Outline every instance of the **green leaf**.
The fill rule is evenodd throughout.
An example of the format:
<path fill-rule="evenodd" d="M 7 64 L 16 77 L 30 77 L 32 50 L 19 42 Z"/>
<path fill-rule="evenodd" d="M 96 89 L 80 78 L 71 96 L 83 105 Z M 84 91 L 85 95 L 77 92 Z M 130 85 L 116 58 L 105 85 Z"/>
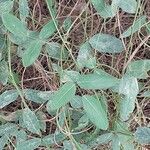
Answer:
<path fill-rule="evenodd" d="M 121 99 L 120 106 L 120 116 L 123 121 L 125 121 L 129 119 L 131 113 L 134 111 L 135 107 L 136 97 L 139 92 L 138 82 L 136 78 L 131 76 L 126 75 L 121 79 L 119 87 L 119 92 L 125 96 L 123 97 L 125 98 Z"/>
<path fill-rule="evenodd" d="M 0 50 L 4 50 L 6 47 L 6 41 L 5 36 L 4 36 L 0 34 Z M 0 62 L 2 58 L 2 51 L 0 51 Z M 0 24 L 0 26 L 1 26 L 1 25 Z"/>
<path fill-rule="evenodd" d="M 114 17 L 115 15 L 116 14 L 112 11 L 111 6 L 106 4 L 104 0 L 91 0 L 91 2 L 96 10 L 100 15 L 102 17 L 105 19 L 110 17 Z"/>
<path fill-rule="evenodd" d="M 15 90 L 11 90 L 3 92 L 0 96 L 0 109 L 1 109 L 6 106 L 13 102 L 17 99 L 18 95 L 18 92 Z"/>
<path fill-rule="evenodd" d="M 27 36 L 22 38 L 19 38 L 21 37 L 13 34 L 9 34 L 8 36 L 11 41 L 11 42 L 24 48 L 28 48 L 30 44 L 31 43 L 37 39 L 38 39 L 39 33 L 37 31 L 33 31 L 29 30 L 27 32 Z"/>
<path fill-rule="evenodd" d="M 40 54 L 43 43 L 37 40 L 34 40 L 34 42 L 33 40 L 23 54 L 22 59 L 24 67 L 27 67 L 33 64 Z"/>
<path fill-rule="evenodd" d="M 0 3 L 0 15 L 7 13 L 8 13 L 12 10 L 13 6 L 13 1 L 11 0 L 1 0 Z"/>
<path fill-rule="evenodd" d="M 3 60 L 4 61 L 0 61 L 0 82 L 4 85 L 6 85 L 8 80 L 9 74 L 7 62 Z"/>
<path fill-rule="evenodd" d="M 128 37 L 141 29 L 146 22 L 146 16 L 142 16 L 136 20 L 132 25 L 133 26 L 130 26 L 127 30 L 123 32 L 121 36 L 124 38 Z"/>
<path fill-rule="evenodd" d="M 52 98 L 47 104 L 47 108 L 48 112 L 54 111 L 65 105 L 67 103 L 75 96 L 76 88 L 74 83 L 68 82 L 69 83 L 65 83 L 57 92 L 55 92 Z"/>
<path fill-rule="evenodd" d="M 40 104 L 44 103 L 49 100 L 52 96 L 52 92 L 50 91 L 43 91 L 31 89 L 24 89 L 24 95 L 26 99 L 36 103 L 40 103 Z"/>
<path fill-rule="evenodd" d="M 6 145 L 8 141 L 8 137 L 4 135 L 4 137 L 3 135 L 0 139 L 0 150 L 4 150 L 4 146 Z"/>
<path fill-rule="evenodd" d="M 146 29 L 148 36 L 150 34 L 150 23 L 146 25 Z"/>
<path fill-rule="evenodd" d="M 94 139 L 89 143 L 90 147 L 94 147 L 98 145 L 108 144 L 113 138 L 114 134 L 113 136 L 113 133 L 107 133 L 103 134 Z"/>
<path fill-rule="evenodd" d="M 118 53 L 122 52 L 124 48 L 121 40 L 111 35 L 98 33 L 99 34 L 97 34 L 90 38 L 89 43 L 91 44 L 92 48 L 93 48 L 99 51 L 99 52 L 110 53 Z"/>
<path fill-rule="evenodd" d="M 27 133 L 23 130 L 17 130 L 19 131 L 15 132 L 15 134 L 14 134 L 16 138 L 17 145 L 21 142 L 23 142 L 27 140 Z"/>
<path fill-rule="evenodd" d="M 40 32 L 39 37 L 39 38 L 45 40 L 43 39 L 47 39 L 53 35 L 56 30 L 56 27 L 53 21 L 54 20 L 50 20 L 47 24 L 44 25 Z M 56 20 L 56 24 L 59 24 L 57 22 Z"/>
<path fill-rule="evenodd" d="M 83 107 L 82 98 L 82 97 L 77 95 L 75 96 L 74 96 L 70 102 L 70 104 L 73 108 L 78 109 Z"/>
<path fill-rule="evenodd" d="M 86 42 L 80 46 L 80 49 L 78 54 L 77 61 L 78 66 L 80 69 L 86 67 L 91 69 L 95 67 L 96 65 L 96 58 L 93 56 L 91 44 L 90 46 L 89 42 Z"/>
<path fill-rule="evenodd" d="M 23 119 L 23 123 L 28 130 L 33 133 L 39 134 L 40 136 L 40 123 L 38 119 L 37 118 L 37 117 L 34 112 L 29 109 L 30 108 L 25 108 L 23 111 L 23 115 L 22 113 Z"/>
<path fill-rule="evenodd" d="M 29 15 L 29 10 L 28 1 L 26 0 L 19 0 L 19 8 L 20 18 L 24 23 L 25 21 L 25 20 Z"/>
<path fill-rule="evenodd" d="M 65 138 L 64 134 L 60 133 L 62 132 L 55 131 L 55 133 L 54 134 L 50 134 L 42 138 L 42 141 L 41 145 L 43 146 L 47 146 L 48 147 L 56 144 L 57 143 L 58 143 L 64 140 Z"/>
<path fill-rule="evenodd" d="M 64 21 L 63 23 L 63 27 L 65 31 L 69 31 L 68 30 L 70 27 L 72 23 L 71 17 L 67 17 Z"/>
<path fill-rule="evenodd" d="M 132 136 L 130 136 L 123 134 L 118 133 L 113 137 L 112 142 L 112 149 L 115 150 L 121 150 L 119 149 L 128 150 L 133 150 L 134 148 L 133 140 L 134 142 L 134 140 Z"/>
<path fill-rule="evenodd" d="M 136 0 L 119 0 L 119 7 L 124 11 L 130 13 L 136 13 L 137 7 L 138 5 Z"/>
<path fill-rule="evenodd" d="M 64 70 L 61 74 L 61 80 L 60 78 L 61 82 L 65 83 L 66 82 L 70 82 L 68 81 L 72 82 L 76 82 L 78 79 L 80 74 L 79 73 L 79 72 L 71 70 Z"/>
<path fill-rule="evenodd" d="M 42 131 L 46 132 L 46 121 L 45 121 L 47 118 L 45 114 L 46 113 L 41 112 L 43 111 L 38 111 L 36 114 L 38 119 L 40 123 L 40 127 Z"/>
<path fill-rule="evenodd" d="M 68 56 L 68 51 L 64 48 L 58 43 L 54 42 L 49 42 L 51 43 L 46 44 L 46 50 L 49 56 L 50 57 L 51 57 L 58 60 L 66 60 L 66 59 Z"/>
<path fill-rule="evenodd" d="M 85 114 L 79 119 L 78 124 L 78 126 L 73 130 L 81 130 L 86 127 L 89 123 L 89 119 L 87 115 Z"/>
<path fill-rule="evenodd" d="M 150 144 L 150 128 L 146 127 L 138 127 L 135 133 L 135 137 L 138 143 L 139 142 L 141 144 Z"/>
<path fill-rule="evenodd" d="M 99 69 L 97 69 L 94 73 L 85 75 L 80 75 L 79 80 L 77 82 L 80 87 L 86 89 L 107 89 L 112 87 L 116 85 L 117 83 L 118 85 L 119 79 L 116 78 L 110 75 L 104 71 Z"/>
<path fill-rule="evenodd" d="M 25 26 L 17 17 L 12 14 L 3 14 L 2 16 L 2 20 L 4 25 L 8 31 L 9 31 L 15 35 L 20 36 L 18 37 L 23 38 L 27 36 L 27 30 Z"/>
<path fill-rule="evenodd" d="M 150 90 L 146 91 L 140 96 L 150 98 Z"/>
<path fill-rule="evenodd" d="M 129 64 L 127 69 L 126 73 L 139 79 L 146 79 L 148 76 L 147 72 L 150 70 L 150 60 L 136 60 L 138 61 L 134 61 Z"/>
<path fill-rule="evenodd" d="M 86 113 L 89 118 L 97 128 L 105 130 L 107 130 L 108 126 L 109 126 L 109 124 L 106 111 L 102 106 L 100 101 L 92 96 L 83 96 L 83 106 Z"/>
<path fill-rule="evenodd" d="M 0 125 L 0 136 L 6 135 L 7 136 L 8 136 L 17 130 L 17 126 L 15 124 L 11 123 L 7 123 L 3 125 Z"/>
<path fill-rule="evenodd" d="M 17 145 L 16 150 L 34 150 L 39 147 L 41 143 L 41 139 L 39 138 L 33 138 L 35 139 L 31 139 L 26 141 L 21 142 Z"/>
<path fill-rule="evenodd" d="M 63 150 L 73 150 L 75 146 L 74 145 L 71 141 L 66 140 L 64 141 L 63 142 Z"/>

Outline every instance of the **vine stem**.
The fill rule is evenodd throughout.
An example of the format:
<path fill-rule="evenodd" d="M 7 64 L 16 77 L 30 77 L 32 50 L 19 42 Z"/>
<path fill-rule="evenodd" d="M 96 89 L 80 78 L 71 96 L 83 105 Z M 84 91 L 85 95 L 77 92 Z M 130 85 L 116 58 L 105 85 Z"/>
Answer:
<path fill-rule="evenodd" d="M 8 40 L 8 62 L 9 74 L 13 85 L 16 89 L 21 98 L 22 101 L 25 107 L 28 108 L 28 105 L 26 103 L 22 92 L 16 83 L 14 77 L 11 66 L 11 43 L 8 38 L 7 42 Z"/>

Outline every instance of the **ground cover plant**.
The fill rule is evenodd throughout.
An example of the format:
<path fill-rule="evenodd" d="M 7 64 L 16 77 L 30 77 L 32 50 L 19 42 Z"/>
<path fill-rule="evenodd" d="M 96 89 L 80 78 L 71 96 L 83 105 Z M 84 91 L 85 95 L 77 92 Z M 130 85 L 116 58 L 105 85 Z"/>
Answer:
<path fill-rule="evenodd" d="M 149 84 L 150 58 L 150 0 L 53 0 L 0 0 L 0 104 L 0 150 L 32 150 L 37 149 L 46 150 L 50 149 L 75 150 L 89 150 L 96 149 L 100 150 L 105 149 L 120 150 L 149 149 L 150 139 L 150 126 L 149 122 L 150 102 L 150 88 Z"/>

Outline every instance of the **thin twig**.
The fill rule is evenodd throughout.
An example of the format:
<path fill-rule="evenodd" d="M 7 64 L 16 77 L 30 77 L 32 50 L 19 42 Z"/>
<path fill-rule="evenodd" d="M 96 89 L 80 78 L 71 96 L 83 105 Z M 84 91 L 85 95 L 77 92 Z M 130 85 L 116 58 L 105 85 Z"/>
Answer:
<path fill-rule="evenodd" d="M 125 65 L 123 70 L 125 70 L 134 57 L 138 51 L 143 45 L 150 37 L 150 35 L 146 36 L 145 38 L 138 46 L 131 55 L 129 59 Z"/>

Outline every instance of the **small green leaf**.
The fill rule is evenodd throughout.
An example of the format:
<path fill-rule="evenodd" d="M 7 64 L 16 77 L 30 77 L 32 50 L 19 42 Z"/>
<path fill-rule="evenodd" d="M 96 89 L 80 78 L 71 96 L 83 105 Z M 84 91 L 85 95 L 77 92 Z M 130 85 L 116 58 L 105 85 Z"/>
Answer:
<path fill-rule="evenodd" d="M 19 38 L 21 37 L 13 34 L 9 34 L 8 36 L 12 43 L 13 43 L 22 47 L 26 49 L 29 47 L 30 43 L 31 43 L 37 39 L 38 39 L 39 33 L 37 31 L 33 31 L 29 30 L 27 32 L 27 36 L 22 38 Z"/>
<path fill-rule="evenodd" d="M 121 40 L 111 35 L 105 34 L 99 34 L 101 33 L 97 34 L 90 38 L 89 43 L 91 44 L 92 48 L 96 49 L 97 50 L 100 52 L 109 53 L 118 53 L 122 52 L 124 48 Z"/>
<path fill-rule="evenodd" d="M 73 108 L 78 109 L 83 107 L 82 98 L 82 97 L 77 95 L 75 96 L 74 96 L 70 102 L 70 104 Z"/>
<path fill-rule="evenodd" d="M 41 130 L 45 132 L 46 132 L 46 121 L 45 121 L 47 118 L 45 114 L 46 113 L 41 112 L 43 111 L 38 111 L 36 114 L 37 117 L 39 121 Z"/>
<path fill-rule="evenodd" d="M 56 93 L 55 92 L 52 98 L 47 104 L 47 109 L 49 112 L 54 111 L 65 105 L 67 103 L 75 96 L 76 88 L 74 83 L 68 82 L 69 83 L 65 83 Z"/>
<path fill-rule="evenodd" d="M 66 82 L 70 82 L 68 81 L 72 82 L 76 82 L 78 79 L 80 74 L 79 73 L 79 72 L 71 70 L 64 70 L 61 74 L 61 80 L 60 78 L 61 82 L 65 83 Z"/>
<path fill-rule="evenodd" d="M 15 132 L 15 134 L 14 134 L 16 138 L 17 145 L 21 142 L 28 140 L 27 139 L 27 133 L 23 130 L 17 130 L 19 131 Z"/>
<path fill-rule="evenodd" d="M 150 60 L 139 60 L 131 62 L 128 66 L 127 71 L 126 73 L 130 75 L 131 76 L 133 76 L 139 79 L 146 79 L 148 76 L 147 72 L 150 70 Z"/>
<path fill-rule="evenodd" d="M 87 115 L 85 114 L 79 119 L 78 124 L 78 126 L 73 130 L 77 131 L 75 130 L 81 130 L 86 127 L 89 123 L 89 119 Z"/>
<path fill-rule="evenodd" d="M 63 142 L 63 149 L 66 150 L 73 150 L 75 146 L 71 141 L 66 140 L 64 141 Z"/>
<path fill-rule="evenodd" d="M 7 62 L 3 60 L 4 61 L 0 61 L 0 82 L 4 85 L 6 85 L 8 80 L 9 74 Z"/>
<path fill-rule="evenodd" d="M 114 134 L 113 136 L 113 133 L 107 133 L 103 134 L 94 139 L 89 143 L 90 147 L 94 147 L 98 145 L 108 144 L 113 138 Z"/>
<path fill-rule="evenodd" d="M 130 13 L 136 13 L 137 8 L 138 4 L 137 6 L 137 1 L 135 0 L 119 0 L 119 7 L 124 11 Z"/>
<path fill-rule="evenodd" d="M 32 44 L 31 42 L 30 44 L 23 54 L 22 59 L 24 67 L 27 67 L 33 64 L 40 54 L 43 43 L 37 40 L 33 41 L 32 40 Z"/>
<path fill-rule="evenodd" d="M 68 51 L 64 48 L 58 43 L 54 42 L 49 42 L 51 43 L 46 44 L 46 50 L 49 56 L 55 59 L 60 60 L 66 60 L 66 59 L 68 56 Z"/>
<path fill-rule="evenodd" d="M 34 112 L 29 109 L 30 108 L 25 108 L 23 111 L 22 118 L 23 116 L 23 123 L 28 130 L 33 133 L 40 134 L 40 123 L 38 119 L 37 118 L 37 117 Z"/>
<path fill-rule="evenodd" d="M 1 0 L 0 3 L 0 15 L 7 13 L 8 13 L 12 10 L 13 6 L 13 1 L 11 0 Z"/>
<path fill-rule="evenodd" d="M 119 79 L 116 78 L 110 75 L 104 71 L 99 69 L 97 69 L 94 73 L 85 75 L 80 75 L 79 80 L 77 82 L 80 87 L 86 89 L 107 89 L 112 87 L 119 83 Z"/>
<path fill-rule="evenodd" d="M 112 10 L 110 5 L 107 5 L 105 1 L 103 0 L 91 0 L 91 2 L 96 10 L 100 15 L 102 17 L 105 19 L 110 17 L 114 17 L 115 15 L 115 14 Z"/>
<path fill-rule="evenodd" d="M 27 36 L 27 30 L 25 26 L 17 17 L 12 14 L 3 14 L 2 16 L 2 20 L 4 25 L 8 31 L 9 31 L 15 35 L 20 36 L 18 37 L 23 38 Z"/>
<path fill-rule="evenodd" d="M 4 50 L 6 47 L 6 41 L 5 36 L 1 35 L 1 32 L 0 34 L 0 50 Z M 0 51 L 0 62 L 2 58 L 2 51 Z M 0 24 L 0 26 L 1 26 L 1 25 Z"/>
<path fill-rule="evenodd" d="M 60 133 L 62 132 L 55 131 L 55 133 L 54 134 L 50 134 L 42 138 L 42 142 L 41 145 L 43 146 L 47 146 L 48 147 L 56 144 L 56 141 L 58 143 L 64 140 L 65 138 L 64 134 Z"/>
<path fill-rule="evenodd" d="M 150 128 L 146 127 L 138 127 L 135 133 L 135 137 L 138 143 L 139 142 L 141 144 L 150 144 Z"/>
<path fill-rule="evenodd" d="M 40 32 L 39 37 L 41 39 L 47 39 L 53 35 L 56 30 L 56 27 L 53 21 L 54 20 L 50 20 L 46 25 L 44 25 Z M 56 22 L 57 24 L 57 21 Z"/>
<path fill-rule="evenodd" d="M 95 67 L 96 65 L 96 58 L 93 56 L 91 44 L 90 46 L 89 42 L 86 42 L 80 46 L 80 48 L 77 59 L 77 63 L 79 68 L 81 68 L 86 67 L 91 69 Z"/>
<path fill-rule="evenodd" d="M 146 30 L 149 36 L 150 32 L 150 23 L 146 25 Z"/>
<path fill-rule="evenodd" d="M 69 31 L 68 30 L 70 27 L 72 23 L 71 18 L 72 17 L 68 17 L 64 20 L 63 25 L 63 27 L 65 31 Z"/>
<path fill-rule="evenodd" d="M 18 95 L 18 92 L 15 90 L 11 90 L 3 92 L 0 96 L 0 109 L 1 109 L 6 106 L 13 102 L 17 99 Z"/>
<path fill-rule="evenodd" d="M 134 140 L 132 136 L 130 136 L 123 134 L 118 133 L 115 135 L 114 136 L 112 140 L 112 149 L 115 150 L 121 150 L 119 149 L 128 150 L 133 150 L 134 148 L 133 140 L 134 142 Z"/>
<path fill-rule="evenodd" d="M 100 102 L 100 101 L 92 96 L 83 96 L 83 106 L 86 113 L 89 118 L 97 128 L 105 130 L 107 130 L 107 129 L 109 125 L 108 119 L 107 116 L 106 109 L 105 111 Z"/>
<path fill-rule="evenodd" d="M 44 103 L 49 100 L 52 96 L 52 92 L 50 91 L 42 91 L 31 89 L 24 89 L 24 95 L 26 99 L 36 103 L 40 103 L 40 104 Z"/>
<path fill-rule="evenodd" d="M 19 7 L 20 19 L 21 19 L 23 23 L 25 23 L 25 19 L 29 16 L 29 10 L 28 1 L 26 0 L 19 0 Z"/>
<path fill-rule="evenodd" d="M 11 123 L 7 123 L 3 125 L 0 125 L 0 136 L 6 135 L 7 136 L 8 136 L 17 130 L 17 126 L 15 124 Z"/>
<path fill-rule="evenodd" d="M 123 32 L 121 36 L 124 38 L 128 37 L 141 29 L 146 22 L 146 16 L 142 16 L 136 20 L 133 24 L 133 25 L 129 27 L 126 31 Z"/>
<path fill-rule="evenodd" d="M 150 90 L 146 91 L 140 96 L 150 98 Z"/>
<path fill-rule="evenodd" d="M 121 99 L 120 106 L 120 116 L 123 121 L 125 121 L 129 119 L 130 115 L 134 110 L 135 109 L 135 105 L 136 97 L 139 92 L 138 82 L 136 78 L 131 76 L 131 77 L 127 75 L 126 75 L 121 79 L 119 87 L 119 92 L 125 96 L 123 97 L 125 98 Z"/>
<path fill-rule="evenodd" d="M 41 139 L 39 138 L 33 138 L 35 139 L 26 140 L 28 141 L 23 141 L 18 144 L 16 148 L 16 150 L 34 150 L 39 147 L 41 143 Z"/>

